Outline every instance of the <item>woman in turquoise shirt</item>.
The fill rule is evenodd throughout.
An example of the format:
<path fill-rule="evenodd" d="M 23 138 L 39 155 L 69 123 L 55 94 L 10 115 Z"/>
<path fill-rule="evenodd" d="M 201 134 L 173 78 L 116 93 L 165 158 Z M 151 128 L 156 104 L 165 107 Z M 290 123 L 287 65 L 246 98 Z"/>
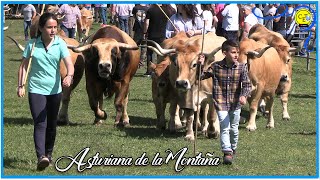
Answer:
<path fill-rule="evenodd" d="M 34 139 L 36 154 L 38 159 L 37 168 L 40 171 L 45 169 L 49 165 L 52 160 L 52 155 L 56 134 L 57 119 L 61 98 L 62 87 L 61 87 L 60 64 L 60 60 L 63 59 L 67 69 L 67 75 L 63 80 L 62 85 L 65 87 L 69 87 L 73 81 L 74 67 L 67 46 L 63 39 L 56 35 L 57 31 L 58 22 L 55 16 L 50 13 L 44 13 L 39 20 L 38 38 L 28 41 L 22 59 L 18 74 L 18 84 L 17 93 L 18 97 L 24 97 L 25 93 L 25 86 L 24 81 L 31 53 L 33 51 L 28 83 L 28 90 L 29 104 L 34 123 Z"/>

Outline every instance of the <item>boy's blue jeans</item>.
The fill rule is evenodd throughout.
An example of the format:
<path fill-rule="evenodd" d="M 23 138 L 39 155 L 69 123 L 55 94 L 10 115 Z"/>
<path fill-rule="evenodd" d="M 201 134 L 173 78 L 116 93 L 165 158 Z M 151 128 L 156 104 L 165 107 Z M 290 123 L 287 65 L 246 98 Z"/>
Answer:
<path fill-rule="evenodd" d="M 218 116 L 220 124 L 220 140 L 222 152 L 232 152 L 237 148 L 238 138 L 239 133 L 238 129 L 240 118 L 241 109 L 236 109 L 238 110 L 222 111 L 217 111 Z"/>

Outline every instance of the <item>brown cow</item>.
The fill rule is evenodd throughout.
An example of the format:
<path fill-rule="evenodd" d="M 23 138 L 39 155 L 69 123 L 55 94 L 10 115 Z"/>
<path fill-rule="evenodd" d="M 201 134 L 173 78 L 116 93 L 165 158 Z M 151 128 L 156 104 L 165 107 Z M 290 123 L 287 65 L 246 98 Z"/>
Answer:
<path fill-rule="evenodd" d="M 240 49 L 239 62 L 248 64 L 248 69 L 249 77 L 251 81 L 253 89 L 251 95 L 248 99 L 249 104 L 250 108 L 250 118 L 248 124 L 246 128 L 251 131 L 253 131 L 257 128 L 255 122 L 257 111 L 258 105 L 260 98 L 267 98 L 266 110 L 269 110 L 267 128 L 274 128 L 273 108 L 274 96 L 277 91 L 279 91 L 278 86 L 280 82 L 281 77 L 287 76 L 289 69 L 289 65 L 282 61 L 275 48 L 260 42 L 256 42 L 255 40 L 246 38 L 240 42 Z M 277 93 L 283 93 L 282 91 Z"/>
<path fill-rule="evenodd" d="M 174 132 L 177 129 L 181 128 L 182 124 L 180 120 L 179 112 L 179 108 L 177 104 L 176 96 L 177 98 L 177 93 L 175 89 L 172 85 L 169 80 L 169 69 L 168 67 L 171 63 L 169 56 L 165 56 L 156 49 L 152 49 L 158 53 L 157 65 L 151 63 L 150 67 L 148 67 L 154 74 L 152 77 L 152 95 L 153 101 L 155 105 L 157 117 L 157 128 L 162 129 L 166 129 L 166 125 L 165 114 L 166 104 L 169 103 L 170 105 L 169 111 L 170 117 L 169 124 L 168 128 L 170 132 Z M 183 44 L 188 38 L 185 32 L 181 32 L 172 38 L 166 40 L 162 44 L 162 48 L 174 48 Z"/>
<path fill-rule="evenodd" d="M 100 29 L 95 33 L 93 34 L 92 38 L 88 44 L 78 47 L 73 47 L 72 49 L 77 52 L 82 52 L 85 57 L 86 87 L 90 106 L 95 115 L 95 123 L 100 124 L 102 120 L 107 118 L 106 112 L 101 109 L 103 106 L 103 95 L 105 91 L 110 96 L 115 92 L 115 98 L 114 103 L 116 111 L 115 126 L 124 126 L 129 125 L 129 118 L 127 112 L 128 95 L 129 89 L 129 84 L 137 70 L 140 58 L 140 51 L 135 51 L 139 49 L 135 42 L 124 32 L 114 26 L 107 26 Z"/>
<path fill-rule="evenodd" d="M 86 8 L 83 7 L 80 12 L 81 12 L 81 17 L 82 27 L 84 31 L 82 31 L 79 23 L 77 21 L 77 29 L 79 37 L 79 42 L 82 42 L 83 40 L 83 34 L 86 38 L 89 34 L 89 32 L 92 26 L 93 22 L 93 16 L 91 11 L 86 9 Z"/>
<path fill-rule="evenodd" d="M 193 124 L 194 114 L 195 110 L 198 109 L 197 106 L 200 107 L 201 102 L 205 101 L 210 105 L 209 112 L 210 116 L 209 120 L 208 135 L 210 137 L 212 136 L 217 137 L 219 134 L 219 128 L 218 121 L 216 121 L 215 112 L 212 101 L 212 97 L 209 92 L 212 92 L 212 80 L 207 80 L 201 81 L 201 84 L 199 104 L 195 97 L 196 97 L 198 91 L 198 87 L 196 82 L 197 64 L 197 60 L 198 56 L 201 51 L 202 40 L 202 36 L 197 36 L 189 39 L 181 46 L 174 48 L 174 51 L 167 51 L 171 52 L 175 52 L 170 57 L 171 63 L 169 67 L 169 78 L 171 83 L 173 87 L 175 87 L 178 93 L 177 95 L 178 103 L 179 107 L 184 110 L 184 115 L 187 119 L 187 132 L 185 138 L 188 140 L 194 140 Z M 210 62 L 214 61 L 214 56 L 221 47 L 222 44 L 225 40 L 225 38 L 219 37 L 214 34 L 210 33 L 205 35 L 205 41 L 203 51 L 207 58 L 205 67 L 209 66 Z M 167 53 L 161 53 L 165 55 Z"/>
<path fill-rule="evenodd" d="M 71 86 L 69 87 L 63 87 L 62 90 L 62 104 L 59 112 L 58 119 L 58 124 L 61 125 L 65 125 L 69 124 L 68 109 L 70 100 L 70 96 L 72 91 L 79 83 L 83 75 L 84 71 L 84 58 L 82 54 L 80 53 L 76 53 L 70 50 L 69 51 L 71 56 L 72 62 L 74 65 L 74 69 L 75 69 L 74 73 L 73 82 Z M 62 36 L 59 36 L 68 44 L 66 45 L 79 46 L 79 44 L 76 40 Z M 67 70 L 63 60 L 62 62 L 61 60 L 60 67 L 60 72 L 62 80 L 67 74 Z M 24 47 L 19 44 L 18 42 L 11 37 L 9 37 L 10 39 L 14 41 L 18 48 L 22 51 L 24 51 Z"/>
<path fill-rule="evenodd" d="M 282 95 L 280 96 L 282 104 L 283 109 L 282 118 L 285 120 L 289 120 L 290 118 L 287 107 L 288 103 L 288 95 L 291 88 L 292 80 L 292 61 L 290 53 L 295 51 L 297 49 L 295 48 L 291 48 L 288 42 L 283 38 L 281 34 L 269 30 L 265 27 L 263 25 L 257 24 L 250 29 L 249 35 L 248 37 L 255 40 L 269 45 L 275 48 L 277 51 L 280 57 L 284 62 L 288 64 L 289 68 L 288 77 L 285 78 L 286 82 L 287 83 L 282 83 L 278 85 L 281 86 L 282 90 Z"/>

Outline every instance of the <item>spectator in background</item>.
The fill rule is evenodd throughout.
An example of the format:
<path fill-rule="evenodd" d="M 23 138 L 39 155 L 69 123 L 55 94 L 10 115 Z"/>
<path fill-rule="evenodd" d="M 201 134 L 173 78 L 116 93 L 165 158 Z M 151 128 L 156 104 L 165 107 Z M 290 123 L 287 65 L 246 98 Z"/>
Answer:
<path fill-rule="evenodd" d="M 238 41 L 239 22 L 239 9 L 237 5 L 238 4 L 228 4 L 230 5 L 226 5 L 224 9 L 221 14 L 222 14 L 223 18 L 222 27 L 224 30 L 224 37 L 228 40 L 233 40 Z"/>
<path fill-rule="evenodd" d="M 84 4 L 84 6 L 87 10 L 91 10 L 91 4 Z"/>
<path fill-rule="evenodd" d="M 276 13 L 276 9 L 277 10 L 275 6 L 273 5 L 275 4 L 267 4 L 269 5 L 265 6 L 263 11 L 264 17 L 264 24 L 267 29 L 272 30 L 273 30 L 273 17 Z"/>
<path fill-rule="evenodd" d="M 242 34 L 241 39 L 243 39 L 247 37 L 248 37 L 249 32 L 252 26 L 258 23 L 258 20 L 256 16 L 252 13 L 252 9 L 251 9 L 252 7 L 248 5 L 244 5 L 242 8 L 242 10 L 244 14 L 245 17 L 244 22 L 244 26 Z"/>
<path fill-rule="evenodd" d="M 107 25 L 107 4 L 101 4 L 100 7 L 100 13 L 102 22 L 101 27 L 103 27 Z"/>
<path fill-rule="evenodd" d="M 284 5 L 276 4 L 276 8 L 277 8 L 275 16 L 278 18 L 274 18 L 273 27 L 273 31 L 280 33 L 285 39 L 286 37 L 286 16 L 284 14 L 286 10 L 286 6 Z M 280 17 L 277 17 L 278 16 Z"/>
<path fill-rule="evenodd" d="M 76 37 L 76 33 L 77 21 L 81 28 L 79 29 L 83 30 L 81 18 L 81 14 L 79 9 L 77 5 L 75 4 L 63 4 L 59 9 L 57 13 L 65 17 L 62 19 L 60 27 L 65 33 L 67 37 L 71 38 L 75 38 Z"/>
<path fill-rule="evenodd" d="M 218 20 L 216 30 L 216 34 L 219 36 L 223 36 L 223 30 L 222 26 L 223 18 L 222 14 L 221 14 L 225 6 L 224 4 L 215 4 L 215 9 L 214 9 L 216 16 Z"/>
<path fill-rule="evenodd" d="M 290 43 L 294 35 L 296 27 L 296 24 L 294 19 L 295 13 L 294 8 L 292 4 L 289 4 L 288 6 L 286 22 L 287 25 L 286 26 L 288 27 L 286 33 L 286 39 L 288 43 Z"/>
<path fill-rule="evenodd" d="M 129 30 L 128 23 L 131 11 L 131 5 L 129 4 L 118 4 L 116 8 L 116 13 L 118 18 L 120 29 L 125 32 L 129 35 Z"/>
<path fill-rule="evenodd" d="M 165 40 L 166 36 L 166 27 L 168 20 L 164 13 L 160 10 L 162 9 L 166 14 L 169 17 L 176 13 L 176 12 L 172 6 L 168 4 L 163 4 L 165 5 L 159 4 L 152 4 L 147 11 L 146 17 L 144 25 L 144 39 L 147 39 L 152 40 L 160 44 Z M 153 51 L 149 49 L 147 51 L 147 67 L 150 67 L 149 66 L 150 62 L 152 59 Z M 147 68 L 147 70 L 145 74 L 144 75 L 149 77 L 151 74 L 149 68 Z"/>
<path fill-rule="evenodd" d="M 24 19 L 24 32 L 25 40 L 28 41 L 29 39 L 29 32 L 32 20 L 36 15 L 36 11 L 35 7 L 31 4 L 25 4 L 27 5 L 23 5 L 21 9 L 21 14 L 23 15 Z"/>
<path fill-rule="evenodd" d="M 129 34 L 132 39 L 134 37 L 134 33 L 133 28 L 135 22 L 135 18 L 132 12 L 132 11 L 135 6 L 135 4 L 129 4 L 130 6 L 130 16 L 128 22 L 128 24 Z"/>
<path fill-rule="evenodd" d="M 102 22 L 101 15 L 100 6 L 102 5 L 98 4 L 94 4 L 94 8 L 95 22 L 98 23 Z"/>
<path fill-rule="evenodd" d="M 137 4 L 133 9 L 132 13 L 135 18 L 135 22 L 133 27 L 134 35 L 134 40 L 137 44 L 138 45 L 142 44 L 142 42 L 144 38 L 144 26 L 146 15 L 148 8 L 149 7 L 144 4 Z M 138 65 L 142 66 L 143 64 L 143 60 L 146 59 L 146 48 L 141 48 L 140 64 Z"/>
<path fill-rule="evenodd" d="M 215 27 L 213 25 L 214 17 L 216 22 L 217 20 L 216 16 L 213 16 L 211 6 L 210 4 L 201 4 L 202 12 L 201 16 L 204 22 L 206 33 L 209 32 L 214 32 L 215 34 Z"/>
<path fill-rule="evenodd" d="M 174 27 L 171 23 L 167 22 L 166 33 L 166 37 L 169 38 L 174 37 L 178 32 L 182 31 L 186 32 L 187 36 L 190 37 L 195 36 L 193 35 L 198 35 L 202 34 L 203 24 L 202 20 L 201 18 L 197 16 L 197 11 L 195 6 L 190 4 L 178 4 L 177 7 L 178 12 L 172 16 L 170 19 L 172 23 L 173 21 Z"/>
<path fill-rule="evenodd" d="M 111 4 L 110 8 L 110 12 L 111 16 L 110 23 L 117 26 L 118 28 L 118 21 L 116 15 L 116 8 L 117 4 Z"/>
<path fill-rule="evenodd" d="M 258 21 L 258 23 L 263 25 L 264 20 L 263 17 L 264 17 L 262 12 L 260 8 L 259 8 L 254 4 L 250 4 L 250 5 L 252 9 L 252 14 L 257 17 Z"/>

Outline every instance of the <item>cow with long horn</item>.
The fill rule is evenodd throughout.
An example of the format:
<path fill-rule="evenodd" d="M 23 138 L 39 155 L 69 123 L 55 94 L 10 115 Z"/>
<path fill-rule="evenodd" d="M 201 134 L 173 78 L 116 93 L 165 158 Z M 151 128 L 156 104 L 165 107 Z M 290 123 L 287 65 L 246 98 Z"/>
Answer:
<path fill-rule="evenodd" d="M 201 52 L 202 36 L 196 36 L 188 39 L 179 45 L 175 45 L 173 49 L 160 48 L 156 45 L 158 51 L 163 55 L 167 55 L 171 63 L 167 63 L 169 67 L 169 77 L 172 88 L 173 86 L 177 93 L 177 103 L 180 108 L 183 109 L 184 115 L 187 120 L 186 124 L 187 128 L 187 132 L 185 138 L 192 141 L 194 140 L 193 124 L 194 114 L 196 107 L 204 103 L 209 105 L 209 124 L 203 125 L 203 131 L 207 133 L 209 137 L 219 137 L 219 128 L 218 121 L 216 121 L 215 110 L 211 101 L 212 97 L 209 92 L 212 91 L 212 80 L 205 80 L 201 82 L 200 97 L 199 105 L 194 98 L 198 90 L 198 86 L 196 84 L 196 67 L 198 56 Z M 222 44 L 225 40 L 225 38 L 216 36 L 215 34 L 209 33 L 205 35 L 206 42 L 205 40 L 203 52 L 206 55 L 205 68 L 216 59 L 216 55 L 220 57 L 217 59 L 223 59 L 223 55 L 219 51 Z M 159 63 L 163 65 L 166 63 Z M 179 42 L 178 39 L 175 43 Z M 213 45 L 212 42 L 216 42 Z"/>
<path fill-rule="evenodd" d="M 115 126 L 125 126 L 129 125 L 129 117 L 127 113 L 128 94 L 129 90 L 129 84 L 137 70 L 140 56 L 140 51 L 138 51 L 138 47 L 132 38 L 131 38 L 124 32 L 114 26 L 107 26 L 100 29 L 95 33 L 93 34 L 88 43 L 79 47 L 69 47 L 76 52 L 82 52 L 85 57 L 86 87 L 87 92 L 91 109 L 94 111 L 95 117 L 94 124 L 99 124 L 108 117 L 106 113 L 103 109 L 103 95 L 106 94 L 110 97 L 115 93 L 115 98 L 114 103 L 116 111 Z"/>
<path fill-rule="evenodd" d="M 247 63 L 248 67 L 248 73 L 252 84 L 253 90 L 251 93 L 251 97 L 248 98 L 250 109 L 250 116 L 248 124 L 246 128 L 250 131 L 254 131 L 257 127 L 255 121 L 260 98 L 266 98 L 267 100 L 266 110 L 269 110 L 268 117 L 267 128 L 274 128 L 273 107 L 274 97 L 276 93 L 283 93 L 283 89 L 279 88 L 279 84 L 284 83 L 280 81 L 281 77 L 287 77 L 289 72 L 289 65 L 284 62 L 280 57 L 275 48 L 265 44 L 257 42 L 252 39 L 244 38 L 240 43 L 240 49 L 239 62 L 243 63 Z"/>

